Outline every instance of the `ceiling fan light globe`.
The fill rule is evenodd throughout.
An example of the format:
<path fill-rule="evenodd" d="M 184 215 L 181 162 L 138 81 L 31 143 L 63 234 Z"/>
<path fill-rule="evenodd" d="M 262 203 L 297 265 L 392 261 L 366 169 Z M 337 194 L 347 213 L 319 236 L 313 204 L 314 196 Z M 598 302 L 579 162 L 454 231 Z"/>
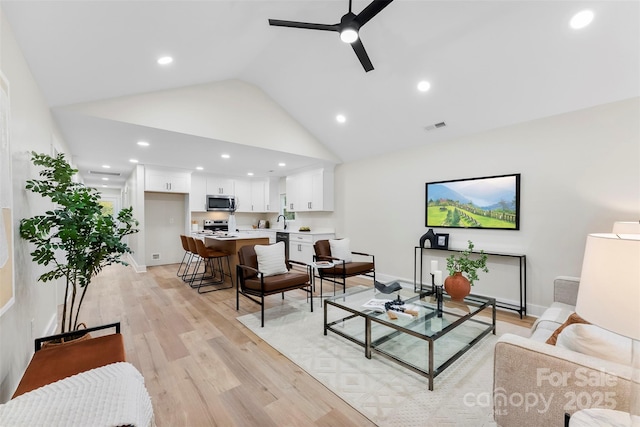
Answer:
<path fill-rule="evenodd" d="M 354 29 L 350 28 L 346 28 L 340 33 L 340 37 L 343 42 L 346 43 L 351 43 L 355 42 L 358 38 L 358 32 Z"/>

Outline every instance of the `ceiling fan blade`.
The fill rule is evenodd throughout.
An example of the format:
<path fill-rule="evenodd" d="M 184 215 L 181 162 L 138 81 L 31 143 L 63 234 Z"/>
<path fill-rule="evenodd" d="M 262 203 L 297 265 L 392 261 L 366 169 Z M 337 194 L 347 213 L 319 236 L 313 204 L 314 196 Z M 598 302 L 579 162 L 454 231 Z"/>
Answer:
<path fill-rule="evenodd" d="M 361 26 L 366 23 L 375 16 L 394 0 L 373 0 L 369 5 L 358 14 L 354 20 Z"/>
<path fill-rule="evenodd" d="M 273 19 L 269 19 L 269 24 L 273 26 L 289 27 L 294 28 L 313 29 L 317 30 L 332 31 L 339 31 L 339 25 L 337 24 L 330 25 L 324 24 L 309 23 L 293 21 L 279 20 Z"/>
<path fill-rule="evenodd" d="M 359 37 L 355 42 L 351 43 L 353 49 L 361 63 L 366 72 L 373 70 L 374 68 L 364 47 Z"/>

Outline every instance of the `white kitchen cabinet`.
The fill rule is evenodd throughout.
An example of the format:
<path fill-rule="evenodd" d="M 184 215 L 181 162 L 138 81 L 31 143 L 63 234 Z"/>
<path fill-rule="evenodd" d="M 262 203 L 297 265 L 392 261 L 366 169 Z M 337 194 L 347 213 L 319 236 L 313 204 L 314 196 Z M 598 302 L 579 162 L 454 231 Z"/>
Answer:
<path fill-rule="evenodd" d="M 189 194 L 189 201 L 190 211 L 195 212 L 204 212 L 207 210 L 206 201 L 207 190 L 206 185 L 206 177 L 201 175 L 192 175 L 191 180 L 191 188 Z"/>
<path fill-rule="evenodd" d="M 237 212 L 253 212 L 252 207 L 251 181 L 247 179 L 236 179 L 234 183 L 234 192 L 236 199 L 237 208 Z"/>
<path fill-rule="evenodd" d="M 288 207 L 290 211 L 304 212 L 305 211 L 333 211 L 334 207 L 334 183 L 333 170 L 325 168 L 320 168 L 291 175 L 286 177 Z"/>
<path fill-rule="evenodd" d="M 206 181 L 207 195 L 235 195 L 234 184 L 234 180 L 230 178 L 219 176 L 207 176 Z"/>
<path fill-rule="evenodd" d="M 238 204 L 238 212 L 253 212 L 257 213 L 274 212 L 278 212 L 279 206 L 278 182 L 276 178 L 257 178 L 249 180 L 244 180 L 240 179 L 235 181 L 235 194 Z"/>
<path fill-rule="evenodd" d="M 299 174 L 295 175 L 290 175 L 286 177 L 286 191 L 287 207 L 288 211 L 294 212 L 300 210 L 302 203 L 299 199 L 300 193 L 299 187 L 301 187 L 303 178 L 304 177 Z"/>
<path fill-rule="evenodd" d="M 279 212 L 280 197 L 279 190 L 279 178 L 269 178 L 265 180 L 264 192 L 265 208 L 265 212 Z"/>
<path fill-rule="evenodd" d="M 253 212 L 266 212 L 265 193 L 265 179 L 257 179 L 251 181 L 251 207 Z"/>
<path fill-rule="evenodd" d="M 158 192 L 185 193 L 190 193 L 191 187 L 191 173 L 189 172 L 165 169 L 155 169 L 145 167 L 145 191 Z"/>
<path fill-rule="evenodd" d="M 335 239 L 335 234 L 331 233 L 321 234 L 312 234 L 300 232 L 301 233 L 289 233 L 289 258 L 293 260 L 309 264 L 313 262 L 313 257 L 315 253 L 313 246 L 313 244 L 319 240 Z"/>

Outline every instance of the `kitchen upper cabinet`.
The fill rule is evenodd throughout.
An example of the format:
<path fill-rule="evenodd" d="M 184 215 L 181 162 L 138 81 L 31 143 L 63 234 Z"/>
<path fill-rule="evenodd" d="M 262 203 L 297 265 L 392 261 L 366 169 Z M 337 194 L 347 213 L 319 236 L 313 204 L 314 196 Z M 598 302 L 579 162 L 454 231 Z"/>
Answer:
<path fill-rule="evenodd" d="M 189 201 L 190 211 L 195 212 L 206 212 L 206 198 L 207 192 L 206 181 L 206 177 L 201 175 L 192 175 L 191 180 L 191 190 L 189 193 Z"/>
<path fill-rule="evenodd" d="M 290 211 L 297 211 L 301 208 L 302 202 L 298 199 L 300 195 L 299 187 L 302 186 L 302 175 L 290 175 L 286 177 L 286 188 L 287 210 Z"/>
<path fill-rule="evenodd" d="M 206 189 L 208 195 L 235 195 L 234 184 L 234 180 L 230 178 L 215 176 L 208 176 L 206 179 Z"/>
<path fill-rule="evenodd" d="M 160 192 L 183 193 L 190 193 L 191 187 L 191 172 L 178 171 L 165 169 L 156 169 L 145 167 L 145 191 Z"/>
<path fill-rule="evenodd" d="M 246 179 L 237 179 L 234 183 L 235 189 L 235 193 L 237 208 L 237 212 L 253 212 L 252 205 L 251 185 L 251 181 Z"/>
<path fill-rule="evenodd" d="M 274 212 L 278 212 L 279 207 L 278 178 L 255 178 L 243 180 L 241 179 L 235 181 L 235 194 L 238 204 L 238 212 L 253 212 L 257 213 Z"/>
<path fill-rule="evenodd" d="M 251 184 L 251 204 L 253 212 L 266 212 L 265 193 L 265 180 L 259 179 L 257 180 L 252 180 L 250 186 Z"/>
<path fill-rule="evenodd" d="M 265 212 L 279 212 L 280 197 L 279 190 L 279 178 L 269 178 L 265 180 L 264 189 Z"/>
<path fill-rule="evenodd" d="M 305 211 L 333 211 L 334 207 L 334 182 L 333 171 L 325 168 L 321 168 L 292 175 L 286 177 L 286 187 L 288 207 L 290 211 L 304 212 Z"/>

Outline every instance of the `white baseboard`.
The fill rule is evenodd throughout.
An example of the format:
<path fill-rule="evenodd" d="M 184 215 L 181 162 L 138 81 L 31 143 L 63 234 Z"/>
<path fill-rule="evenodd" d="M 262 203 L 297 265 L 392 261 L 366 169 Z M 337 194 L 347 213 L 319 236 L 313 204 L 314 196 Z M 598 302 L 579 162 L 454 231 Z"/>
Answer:
<path fill-rule="evenodd" d="M 538 305 L 528 304 L 527 305 L 527 315 L 530 316 L 536 317 L 540 317 L 548 307 Z"/>
<path fill-rule="evenodd" d="M 134 269 L 137 273 L 142 273 L 147 271 L 146 265 L 140 264 L 138 264 L 131 254 L 127 254 L 128 258 L 128 262 Z"/>

